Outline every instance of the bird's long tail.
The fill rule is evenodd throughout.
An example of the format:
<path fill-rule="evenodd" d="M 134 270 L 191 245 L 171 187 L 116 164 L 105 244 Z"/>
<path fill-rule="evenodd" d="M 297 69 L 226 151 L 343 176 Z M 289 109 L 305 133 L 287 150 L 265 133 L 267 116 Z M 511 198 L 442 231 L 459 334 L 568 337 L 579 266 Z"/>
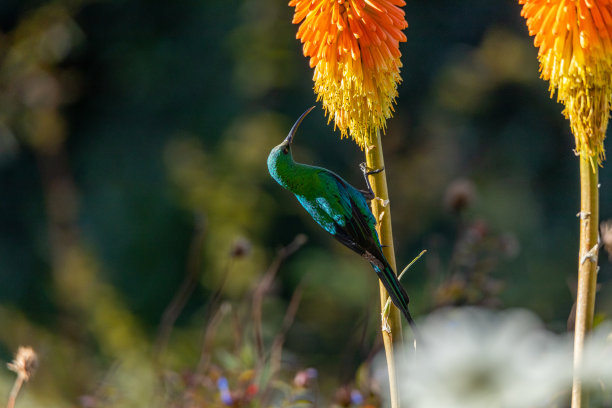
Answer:
<path fill-rule="evenodd" d="M 417 334 L 416 325 L 408 309 L 409 298 L 394 272 L 387 262 L 372 262 L 372 266 L 386 289 L 392 301 L 405 317 L 412 330 L 415 335 Z"/>

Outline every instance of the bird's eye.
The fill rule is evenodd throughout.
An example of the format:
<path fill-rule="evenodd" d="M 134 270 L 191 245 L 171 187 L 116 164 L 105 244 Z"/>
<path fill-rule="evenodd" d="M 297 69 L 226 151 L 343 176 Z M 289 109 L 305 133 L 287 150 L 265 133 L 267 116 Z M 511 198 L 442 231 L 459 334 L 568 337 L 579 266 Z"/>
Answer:
<path fill-rule="evenodd" d="M 288 146 L 282 149 L 284 155 L 285 153 L 285 155 L 288 154 L 289 150 L 289 147 Z"/>

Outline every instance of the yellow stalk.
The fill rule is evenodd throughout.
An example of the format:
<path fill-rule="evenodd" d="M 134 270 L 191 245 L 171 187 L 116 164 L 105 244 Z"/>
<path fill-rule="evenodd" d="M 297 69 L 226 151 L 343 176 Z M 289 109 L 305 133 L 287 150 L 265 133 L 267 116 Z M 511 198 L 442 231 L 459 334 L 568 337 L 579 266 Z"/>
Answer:
<path fill-rule="evenodd" d="M 377 221 L 377 230 L 384 254 L 392 268 L 396 271 L 396 265 L 393 242 L 390 208 L 388 191 L 385 171 L 370 175 L 372 189 L 377 198 L 372 201 L 372 211 Z M 383 329 L 382 333 L 388 370 L 390 389 L 390 400 L 392 408 L 399 408 L 400 404 L 394 355 L 394 342 L 401 344 L 402 337 L 401 322 L 399 312 L 395 306 L 391 305 L 388 321 L 388 329 Z M 381 141 L 380 130 L 376 128 L 376 135 L 372 139 L 372 145 L 365 145 L 366 164 L 371 169 L 379 169 L 384 168 L 384 160 Z M 381 309 L 383 311 L 389 294 L 380 282 L 380 291 Z"/>
<path fill-rule="evenodd" d="M 574 346 L 574 377 L 571 406 L 573 408 L 588 407 L 588 399 L 586 393 L 582 393 L 582 384 L 577 372 L 582 360 L 584 344 L 586 333 L 592 329 L 595 303 L 597 274 L 598 235 L 599 213 L 598 166 L 591 166 L 591 160 L 585 155 L 580 155 L 581 210 L 579 214 L 580 218 L 580 237 L 576 310 Z"/>

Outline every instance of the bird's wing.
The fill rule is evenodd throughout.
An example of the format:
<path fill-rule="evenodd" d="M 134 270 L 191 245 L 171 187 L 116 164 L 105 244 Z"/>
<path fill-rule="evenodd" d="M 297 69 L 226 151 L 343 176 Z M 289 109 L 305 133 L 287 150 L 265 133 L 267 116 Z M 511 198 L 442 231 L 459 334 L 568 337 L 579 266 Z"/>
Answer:
<path fill-rule="evenodd" d="M 321 180 L 326 183 L 325 190 L 334 192 L 335 193 L 325 200 L 334 202 L 324 206 L 336 223 L 336 229 L 335 238 L 348 247 L 361 255 L 366 252 L 378 256 L 380 252 L 378 237 L 374 228 L 376 222 L 366 201 L 362 194 L 339 176 L 334 173 L 327 171 L 320 174 Z"/>
<path fill-rule="evenodd" d="M 322 188 L 326 192 L 325 197 L 319 197 L 319 207 L 325 211 L 328 211 L 327 215 L 335 221 L 335 231 L 333 235 L 336 239 L 365 258 L 370 262 L 394 303 L 402 312 L 410 324 L 414 327 L 414 323 L 408 309 L 409 298 L 382 252 L 379 239 L 375 227 L 376 221 L 363 194 L 350 185 L 343 179 L 334 173 L 324 170 L 319 175 L 319 180 L 323 183 Z"/>

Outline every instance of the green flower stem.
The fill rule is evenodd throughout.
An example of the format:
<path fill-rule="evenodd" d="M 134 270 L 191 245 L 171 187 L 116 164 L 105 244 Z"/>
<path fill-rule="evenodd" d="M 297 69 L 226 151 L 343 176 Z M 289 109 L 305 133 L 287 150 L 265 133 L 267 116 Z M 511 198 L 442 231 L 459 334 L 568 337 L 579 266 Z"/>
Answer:
<path fill-rule="evenodd" d="M 581 208 L 579 215 L 580 219 L 580 239 L 578 273 L 578 281 L 576 305 L 576 314 L 574 344 L 574 379 L 573 383 L 571 407 L 576 408 L 588 407 L 588 399 L 586 393 L 582 393 L 582 385 L 577 370 L 581 364 L 586 333 L 592 329 L 595 303 L 597 275 L 597 256 L 599 247 L 598 238 L 599 213 L 598 166 L 592 166 L 590 160 L 581 154 L 580 159 Z"/>
<path fill-rule="evenodd" d="M 380 240 L 383 247 L 383 252 L 393 270 L 397 271 L 394 250 L 392 232 L 389 198 L 385 171 L 370 175 L 371 186 L 377 198 L 372 201 L 372 211 L 377 220 L 377 228 Z M 388 330 L 382 330 L 383 339 L 388 369 L 390 388 L 390 399 L 392 408 L 399 408 L 400 404 L 394 355 L 394 342 L 401 344 L 402 338 L 401 321 L 398 309 L 392 304 L 388 319 Z M 366 163 L 370 169 L 379 169 L 384 168 L 384 160 L 381 139 L 380 130 L 376 128 L 376 134 L 372 144 L 365 147 Z M 387 292 L 381 282 L 380 287 L 381 310 L 384 309 L 388 296 Z"/>

